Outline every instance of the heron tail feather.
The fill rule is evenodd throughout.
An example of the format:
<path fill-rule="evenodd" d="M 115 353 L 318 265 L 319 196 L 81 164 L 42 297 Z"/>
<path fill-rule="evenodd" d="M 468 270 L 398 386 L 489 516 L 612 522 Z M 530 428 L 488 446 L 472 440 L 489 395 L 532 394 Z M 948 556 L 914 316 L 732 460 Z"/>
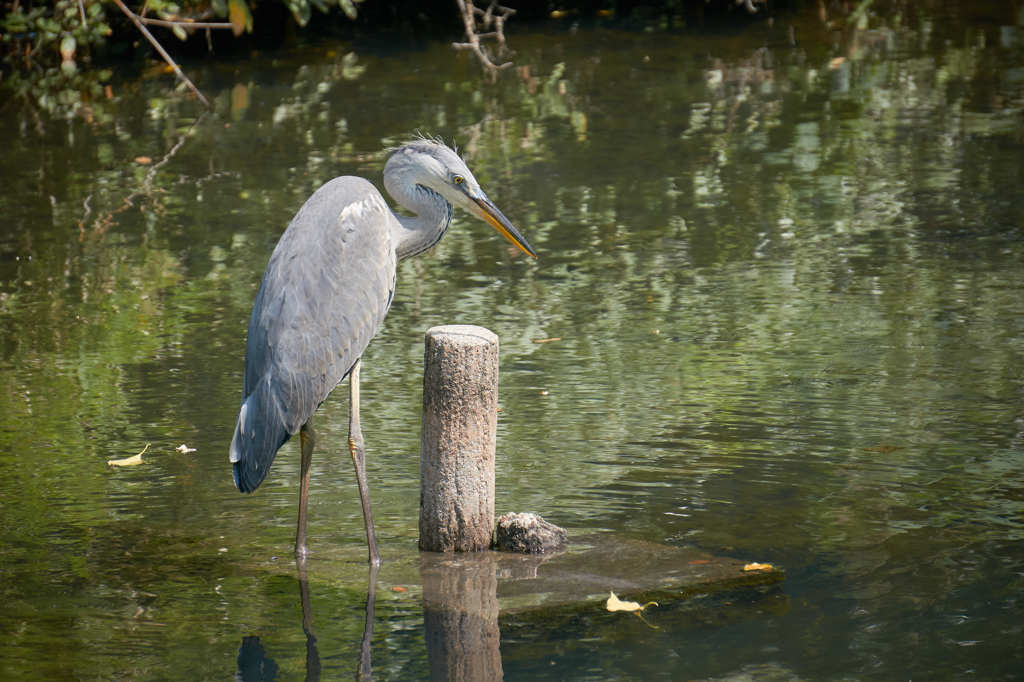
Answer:
<path fill-rule="evenodd" d="M 247 397 L 241 406 L 229 452 L 229 459 L 233 466 L 233 476 L 236 487 L 242 492 L 251 493 L 260 485 L 266 476 L 278 450 L 288 440 L 291 435 L 283 423 L 273 395 L 269 391 L 266 383 L 262 382 L 255 391 Z"/>

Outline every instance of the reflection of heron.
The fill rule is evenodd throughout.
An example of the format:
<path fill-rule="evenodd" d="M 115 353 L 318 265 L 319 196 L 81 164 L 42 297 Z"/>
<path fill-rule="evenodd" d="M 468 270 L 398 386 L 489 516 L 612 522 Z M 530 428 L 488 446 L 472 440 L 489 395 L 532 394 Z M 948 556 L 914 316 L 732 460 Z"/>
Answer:
<path fill-rule="evenodd" d="M 389 157 L 384 170 L 384 185 L 393 198 L 416 216 L 393 214 L 376 188 L 361 177 L 338 177 L 322 186 L 305 202 L 281 237 L 268 263 L 251 312 L 247 339 L 243 399 L 230 449 L 235 483 L 241 492 L 252 492 L 263 481 L 278 449 L 296 432 L 301 432 L 301 465 L 299 511 L 295 551 L 298 556 L 306 556 L 306 509 L 314 435 L 311 418 L 315 410 L 347 375 L 350 379 L 349 449 L 354 462 L 372 563 L 379 563 L 365 474 L 363 442 L 359 424 L 359 359 L 381 326 L 395 290 L 397 261 L 423 252 L 438 242 L 449 225 L 454 204 L 488 223 L 525 253 L 537 257 L 525 239 L 488 198 L 460 157 L 443 143 L 423 139 L 401 146 Z"/>

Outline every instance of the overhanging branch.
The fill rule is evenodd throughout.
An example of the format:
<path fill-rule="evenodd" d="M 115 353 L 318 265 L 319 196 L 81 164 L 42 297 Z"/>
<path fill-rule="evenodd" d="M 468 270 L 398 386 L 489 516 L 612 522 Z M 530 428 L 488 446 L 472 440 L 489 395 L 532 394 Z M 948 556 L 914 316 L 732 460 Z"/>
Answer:
<path fill-rule="evenodd" d="M 480 42 L 485 39 L 494 39 L 498 46 L 498 54 L 502 56 L 508 53 L 504 33 L 504 21 L 515 13 L 514 9 L 498 5 L 496 1 L 492 0 L 486 10 L 482 10 L 474 5 L 473 0 L 456 0 L 464 25 L 468 42 L 452 44 L 455 49 L 473 51 L 490 78 L 494 80 L 498 71 L 513 66 L 511 61 L 495 64 L 490 57 L 489 50 Z"/>
<path fill-rule="evenodd" d="M 230 29 L 234 27 L 231 23 L 209 22 L 169 21 L 141 17 L 126 6 L 122 0 L 112 0 L 151 44 L 175 73 L 207 108 L 212 109 L 212 105 L 180 68 L 159 42 L 145 26 L 149 24 L 173 28 L 201 28 Z"/>

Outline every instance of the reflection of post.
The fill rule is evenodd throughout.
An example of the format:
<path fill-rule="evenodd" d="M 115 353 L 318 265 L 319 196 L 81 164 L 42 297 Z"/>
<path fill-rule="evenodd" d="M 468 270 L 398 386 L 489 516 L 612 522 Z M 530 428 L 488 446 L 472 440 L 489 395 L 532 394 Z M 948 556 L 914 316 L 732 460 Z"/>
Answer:
<path fill-rule="evenodd" d="M 498 337 L 480 326 L 448 325 L 429 329 L 426 336 L 421 455 L 420 549 L 433 552 L 486 550 L 490 545 L 494 521 L 494 474 L 497 415 L 498 359 Z"/>
<path fill-rule="evenodd" d="M 432 680 L 501 680 L 503 675 L 500 652 L 499 609 L 497 595 L 496 557 L 493 552 L 456 555 L 421 554 L 425 634 Z"/>

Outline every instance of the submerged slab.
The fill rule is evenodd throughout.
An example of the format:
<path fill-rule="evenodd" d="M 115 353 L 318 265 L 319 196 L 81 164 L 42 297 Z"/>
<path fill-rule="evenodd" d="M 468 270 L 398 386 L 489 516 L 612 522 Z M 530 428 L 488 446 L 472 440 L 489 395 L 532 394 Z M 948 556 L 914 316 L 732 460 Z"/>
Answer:
<path fill-rule="evenodd" d="M 370 573 L 379 587 L 377 599 L 422 599 L 427 607 L 473 613 L 481 608 L 480 603 L 496 604 L 502 615 L 602 604 L 612 590 L 622 599 L 667 603 L 700 594 L 761 587 L 784 581 L 785 572 L 775 567 L 758 570 L 743 570 L 751 562 L 736 558 L 717 556 L 693 548 L 680 548 L 608 534 L 584 536 L 571 535 L 567 549 L 554 554 L 530 555 L 491 551 L 459 553 L 432 553 L 384 546 L 384 563 L 377 575 Z M 365 590 L 368 576 L 365 546 L 325 546 L 322 542 L 308 560 L 308 576 L 312 584 L 326 582 Z M 288 556 L 258 562 L 263 568 L 292 575 L 296 565 Z"/>
<path fill-rule="evenodd" d="M 754 562 L 712 555 L 699 550 L 674 547 L 617 536 L 600 535 L 573 539 L 568 551 L 549 557 L 518 556 L 498 553 L 498 596 L 502 613 L 588 602 L 606 598 L 611 590 L 621 597 L 641 601 L 685 598 L 694 594 L 761 586 L 781 582 L 785 576 L 784 571 L 772 566 L 751 571 L 744 568 Z"/>

